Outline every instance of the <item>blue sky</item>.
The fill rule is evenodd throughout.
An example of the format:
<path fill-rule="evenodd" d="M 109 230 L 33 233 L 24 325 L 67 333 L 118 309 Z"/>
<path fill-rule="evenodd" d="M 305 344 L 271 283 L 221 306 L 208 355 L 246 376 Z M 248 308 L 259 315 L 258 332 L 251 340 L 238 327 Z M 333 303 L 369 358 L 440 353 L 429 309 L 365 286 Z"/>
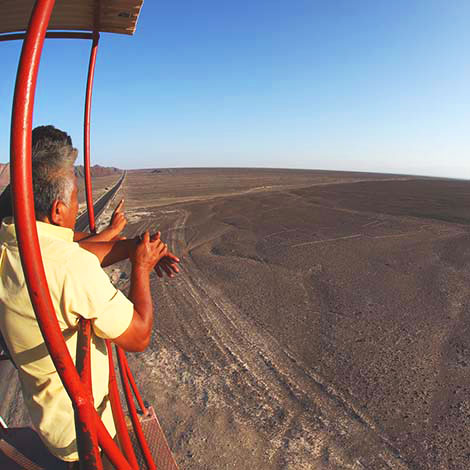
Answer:
<path fill-rule="evenodd" d="M 98 54 L 92 116 L 92 162 L 126 168 L 207 166 L 310 168 L 407 173 L 470 178 L 470 2 L 466 0 L 322 0 L 244 0 L 225 2 L 208 0 L 161 2 L 146 0 L 134 38 L 103 33 Z M 47 40 L 43 54 L 34 118 L 35 125 L 51 123 L 70 132 L 82 158 L 83 99 L 90 44 L 86 41 Z M 0 77 L 0 162 L 9 160 L 9 126 L 14 81 L 21 43 L 0 43 L 2 70 Z"/>

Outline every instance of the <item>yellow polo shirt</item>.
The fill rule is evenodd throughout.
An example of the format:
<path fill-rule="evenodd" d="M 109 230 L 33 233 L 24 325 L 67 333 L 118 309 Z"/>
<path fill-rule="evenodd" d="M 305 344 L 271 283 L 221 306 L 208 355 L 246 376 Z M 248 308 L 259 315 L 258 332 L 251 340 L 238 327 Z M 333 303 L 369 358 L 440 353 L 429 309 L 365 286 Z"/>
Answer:
<path fill-rule="evenodd" d="M 80 317 L 92 320 L 93 332 L 91 344 L 92 383 L 95 406 L 112 436 L 115 432 L 108 395 L 108 360 L 104 338 L 114 339 L 124 333 L 132 320 L 133 304 L 118 290 L 114 287 L 100 265 L 97 257 L 73 242 L 73 230 L 41 222 L 36 222 L 43 261 L 52 300 L 65 341 L 74 362 L 76 357 L 77 325 Z M 14 224 L 11 218 L 3 220 L 0 230 L 0 328 L 18 370 L 24 398 L 34 426 L 51 452 L 62 460 L 71 461 L 78 460 L 73 408 L 47 350 L 31 304 L 20 260 Z"/>

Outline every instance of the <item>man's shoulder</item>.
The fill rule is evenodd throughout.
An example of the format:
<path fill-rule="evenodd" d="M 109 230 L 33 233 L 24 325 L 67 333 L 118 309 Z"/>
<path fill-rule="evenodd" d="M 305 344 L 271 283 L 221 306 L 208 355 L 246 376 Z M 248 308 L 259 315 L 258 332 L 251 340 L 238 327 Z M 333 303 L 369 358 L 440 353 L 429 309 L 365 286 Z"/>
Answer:
<path fill-rule="evenodd" d="M 98 258 L 88 251 L 81 248 L 78 243 L 52 239 L 43 239 L 40 240 L 43 259 L 47 262 L 57 264 L 57 266 L 65 270 L 78 268 L 89 269 L 100 267 Z"/>

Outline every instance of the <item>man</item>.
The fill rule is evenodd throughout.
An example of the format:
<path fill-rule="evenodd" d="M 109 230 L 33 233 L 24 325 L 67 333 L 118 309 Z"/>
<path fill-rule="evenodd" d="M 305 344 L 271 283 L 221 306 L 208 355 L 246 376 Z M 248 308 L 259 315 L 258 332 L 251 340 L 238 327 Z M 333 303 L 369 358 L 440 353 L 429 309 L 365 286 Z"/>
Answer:
<path fill-rule="evenodd" d="M 100 242 L 113 241 L 126 239 L 120 235 L 127 223 L 124 213 L 122 212 L 123 200 L 121 200 L 112 215 L 109 225 L 99 233 L 92 234 L 83 232 L 74 231 L 74 241 L 80 242 L 80 245 L 94 254 L 97 249 L 98 245 L 89 244 L 88 242 Z M 32 132 L 32 158 L 45 152 L 49 146 L 60 143 L 66 147 L 73 148 L 72 139 L 67 133 L 50 125 L 35 127 Z M 179 272 L 178 264 L 179 260 L 176 256 L 169 252 L 167 256 L 160 260 L 155 269 L 158 276 L 162 278 L 164 273 L 171 278 Z M 13 217 L 11 191 L 11 186 L 8 184 L 0 196 L 0 224 L 5 217 Z M 106 264 L 101 266 L 107 266 L 126 257 L 127 250 L 123 248 L 121 243 L 109 246 L 115 251 L 119 251 L 123 257 L 119 258 L 113 257 L 112 263 L 108 260 Z"/>
<path fill-rule="evenodd" d="M 39 126 L 33 129 L 32 134 L 32 145 L 33 155 L 46 150 L 48 146 L 56 143 L 60 143 L 73 149 L 72 139 L 67 133 L 50 125 L 46 126 Z M 123 213 L 121 212 L 123 201 L 121 201 L 114 212 L 108 227 L 98 234 L 93 234 L 76 232 L 74 236 L 74 241 L 78 241 L 82 239 L 86 238 L 90 241 L 109 241 L 114 239 L 118 239 L 120 234 L 126 225 L 126 220 Z M 0 223 L 5 217 L 13 216 L 12 207 L 11 188 L 8 184 L 0 196 Z"/>
<path fill-rule="evenodd" d="M 32 165 L 34 200 L 40 246 L 47 280 L 58 321 L 71 356 L 75 361 L 78 321 L 82 318 L 90 319 L 94 328 L 91 344 L 92 382 L 95 406 L 111 435 L 115 434 L 108 394 L 108 365 L 104 338 L 108 338 L 127 351 L 142 351 L 149 345 L 153 320 L 153 308 L 149 280 L 151 272 L 161 260 L 169 255 L 168 249 L 157 234 L 151 238 L 147 231 L 141 239 L 99 243 L 85 240 L 81 246 L 73 242 L 75 221 L 78 209 L 77 188 L 73 167 L 77 152 L 67 142 L 47 140 L 34 148 Z M 73 411 L 69 397 L 63 387 L 46 348 L 35 317 L 25 283 L 19 255 L 13 218 L 6 218 L 2 223 L 0 234 L 0 328 L 18 371 L 24 397 L 34 426 L 51 452 L 64 461 L 73 462 L 78 460 Z M 100 265 L 109 264 L 129 256 L 132 265 L 130 290 L 128 298 L 113 287 Z"/>

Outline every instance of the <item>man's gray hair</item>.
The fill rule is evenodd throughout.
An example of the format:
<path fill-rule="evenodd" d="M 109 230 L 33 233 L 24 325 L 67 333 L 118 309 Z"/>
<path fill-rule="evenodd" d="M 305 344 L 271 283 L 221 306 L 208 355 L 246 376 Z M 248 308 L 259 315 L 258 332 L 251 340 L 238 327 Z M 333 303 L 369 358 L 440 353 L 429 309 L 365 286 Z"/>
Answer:
<path fill-rule="evenodd" d="M 75 177 L 74 172 L 74 165 L 77 155 L 77 150 L 69 144 L 65 142 L 58 142 L 51 139 L 43 139 L 40 144 L 33 147 L 32 164 L 32 172 L 34 199 L 36 218 L 41 219 L 49 215 L 54 201 L 59 200 L 68 206 L 71 201 L 71 196 L 74 186 Z"/>

